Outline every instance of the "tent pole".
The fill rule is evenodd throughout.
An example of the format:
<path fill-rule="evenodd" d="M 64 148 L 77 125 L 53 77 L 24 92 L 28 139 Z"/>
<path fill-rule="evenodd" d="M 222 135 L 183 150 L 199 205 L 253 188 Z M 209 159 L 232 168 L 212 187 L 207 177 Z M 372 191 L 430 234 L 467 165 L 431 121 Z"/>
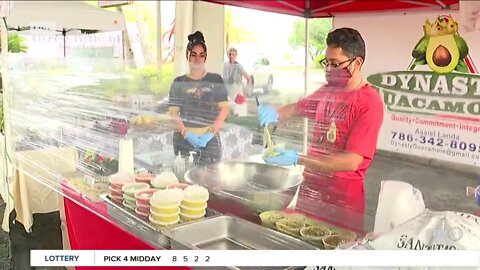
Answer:
<path fill-rule="evenodd" d="M 6 157 L 11 155 L 13 150 L 11 142 L 11 132 L 9 104 L 8 100 L 9 92 L 7 88 L 9 84 L 9 75 L 7 66 L 8 60 L 8 27 L 6 21 L 6 17 L 1 17 L 0 27 L 1 61 L 1 77 L 2 81 L 1 86 L 3 92 L 1 94 L 3 109 L 0 113 L 3 113 L 3 117 L 4 127 L 3 133 L 5 146 L 4 160 L 1 161 L 6 165 L 5 170 L 4 179 L 6 183 L 11 183 L 12 176 L 14 175 L 14 168 L 10 160 L 10 159 Z M 11 200 L 9 196 L 6 202 L 5 202 L 7 206 L 12 205 L 14 202 L 7 202 Z M 5 211 L 9 211 L 8 207 Z M 9 188 L 7 184 L 7 190 Z"/>
<path fill-rule="evenodd" d="M 64 48 L 63 46 L 64 59 L 66 56 L 66 30 L 67 29 L 63 28 L 62 33 L 63 38 L 63 42 Z"/>
<path fill-rule="evenodd" d="M 309 45 L 310 41 L 309 32 L 310 32 L 309 27 L 309 18 L 305 16 L 305 44 L 304 75 L 304 97 L 306 97 L 308 93 L 308 77 L 309 79 L 308 73 L 309 51 Z M 307 153 L 308 143 L 308 118 L 304 118 L 303 133 L 303 153 L 305 154 Z"/>

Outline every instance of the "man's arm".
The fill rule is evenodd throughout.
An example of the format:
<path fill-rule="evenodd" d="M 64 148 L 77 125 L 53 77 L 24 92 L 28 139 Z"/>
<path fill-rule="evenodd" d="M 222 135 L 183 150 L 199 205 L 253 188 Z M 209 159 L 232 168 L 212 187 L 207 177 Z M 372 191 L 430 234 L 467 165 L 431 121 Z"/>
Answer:
<path fill-rule="evenodd" d="M 291 103 L 293 104 L 290 104 L 283 106 L 277 110 L 279 117 L 279 121 L 285 121 L 290 118 L 298 115 L 297 108 L 297 104 L 295 103 Z"/>
<path fill-rule="evenodd" d="M 322 90 L 320 89 L 310 95 L 299 100 L 298 102 L 283 106 L 277 110 L 279 117 L 279 121 L 285 121 L 291 117 L 300 116 L 311 118 L 315 116 L 316 108 L 319 100 L 318 95 Z"/>
<path fill-rule="evenodd" d="M 314 158 L 304 155 L 300 155 L 298 161 L 298 165 L 303 165 L 308 168 L 315 171 L 328 173 L 337 172 L 344 171 L 342 172 L 356 171 L 361 163 L 365 157 L 355 153 L 342 153 L 329 156 L 319 157 Z"/>
<path fill-rule="evenodd" d="M 246 79 L 247 83 L 247 85 L 251 85 L 251 77 L 246 71 L 242 69 L 242 74 L 245 79 Z"/>

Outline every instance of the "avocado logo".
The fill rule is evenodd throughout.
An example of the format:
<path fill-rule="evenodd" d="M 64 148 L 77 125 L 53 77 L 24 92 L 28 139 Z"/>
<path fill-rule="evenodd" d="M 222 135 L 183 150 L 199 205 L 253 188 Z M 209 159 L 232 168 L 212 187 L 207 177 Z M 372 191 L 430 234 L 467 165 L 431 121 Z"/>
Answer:
<path fill-rule="evenodd" d="M 369 75 L 367 80 L 380 91 L 387 111 L 404 114 L 412 114 L 432 117 L 471 122 L 480 122 L 480 77 L 469 54 L 469 49 L 466 42 L 458 33 L 458 24 L 451 15 L 441 15 L 432 23 L 427 19 L 423 27 L 424 35 L 416 45 L 412 52 L 413 59 L 405 71 L 393 71 Z M 414 70 L 421 66 L 426 66 L 428 70 Z"/>
<path fill-rule="evenodd" d="M 410 68 L 419 65 L 423 65 L 427 64 L 431 70 L 442 74 L 449 73 L 455 70 L 461 72 L 467 73 L 468 69 L 464 59 L 468 54 L 469 49 L 465 41 L 458 33 L 458 24 L 451 15 L 447 16 L 439 16 L 434 23 L 431 24 L 427 18 L 424 27 L 424 35 L 417 44 L 412 52 L 412 54 L 414 61 Z"/>

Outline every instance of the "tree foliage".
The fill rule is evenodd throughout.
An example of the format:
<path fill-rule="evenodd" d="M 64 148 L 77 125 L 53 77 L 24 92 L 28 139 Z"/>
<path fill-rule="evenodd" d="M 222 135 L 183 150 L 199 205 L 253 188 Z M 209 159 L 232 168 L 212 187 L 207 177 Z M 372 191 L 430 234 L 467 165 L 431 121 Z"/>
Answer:
<path fill-rule="evenodd" d="M 326 47 L 326 40 L 327 34 L 331 31 L 332 27 L 332 20 L 326 18 L 324 19 L 310 19 L 309 24 L 309 35 L 310 39 L 308 51 L 310 56 L 312 60 L 316 59 Z M 299 19 L 294 22 L 293 28 L 291 33 L 289 37 L 289 42 L 290 46 L 295 49 L 300 48 L 304 48 L 306 40 L 305 37 L 305 19 Z"/>
<path fill-rule="evenodd" d="M 255 34 L 251 31 L 243 27 L 237 23 L 242 20 L 237 16 L 235 16 L 234 11 L 230 8 L 225 8 L 224 26 L 225 44 L 226 48 L 231 47 L 229 46 L 233 43 L 239 44 L 238 43 L 255 41 L 257 38 Z"/>

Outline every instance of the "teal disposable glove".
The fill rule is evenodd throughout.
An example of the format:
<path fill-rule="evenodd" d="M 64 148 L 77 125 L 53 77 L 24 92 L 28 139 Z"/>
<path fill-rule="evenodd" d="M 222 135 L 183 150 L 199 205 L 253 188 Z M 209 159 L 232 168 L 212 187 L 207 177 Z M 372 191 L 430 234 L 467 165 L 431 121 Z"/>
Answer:
<path fill-rule="evenodd" d="M 214 136 L 215 135 L 211 132 L 204 134 L 199 136 L 199 146 L 203 148 L 204 147 L 211 141 Z"/>
<path fill-rule="evenodd" d="M 277 111 L 273 108 L 269 106 L 265 105 L 260 105 L 258 109 L 259 113 L 259 121 L 261 126 L 269 125 L 269 124 L 278 122 L 279 116 Z"/>
<path fill-rule="evenodd" d="M 284 149 L 277 149 L 279 148 L 275 149 L 275 151 L 280 154 L 274 157 L 264 157 L 264 161 L 268 164 L 282 166 L 287 166 L 296 165 L 298 161 L 299 156 L 297 152 L 292 150 Z"/>
<path fill-rule="evenodd" d="M 196 149 L 199 149 L 201 146 L 200 136 L 195 134 L 194 133 L 189 131 L 185 134 L 185 138 L 189 143 L 191 145 Z"/>

